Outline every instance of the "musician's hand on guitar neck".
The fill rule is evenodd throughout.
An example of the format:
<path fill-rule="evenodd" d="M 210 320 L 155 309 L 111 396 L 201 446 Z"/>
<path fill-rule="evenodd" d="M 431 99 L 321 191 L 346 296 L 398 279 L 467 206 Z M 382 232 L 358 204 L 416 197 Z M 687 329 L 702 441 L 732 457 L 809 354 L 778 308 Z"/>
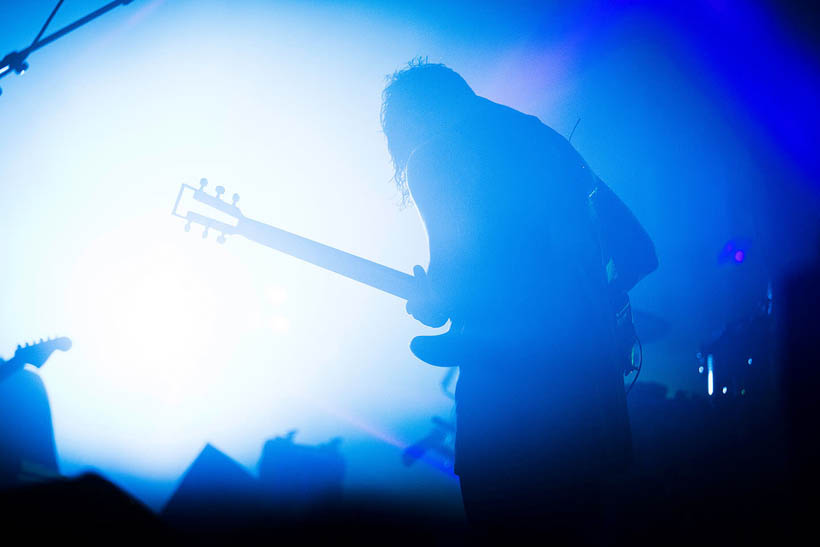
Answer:
<path fill-rule="evenodd" d="M 424 269 L 417 264 L 413 269 L 414 277 L 417 283 L 417 290 L 414 295 L 408 299 L 406 307 L 407 313 L 411 315 L 420 322 L 431 327 L 440 327 L 444 325 L 450 317 L 444 309 L 444 305 L 442 301 L 432 288 L 428 277 Z"/>

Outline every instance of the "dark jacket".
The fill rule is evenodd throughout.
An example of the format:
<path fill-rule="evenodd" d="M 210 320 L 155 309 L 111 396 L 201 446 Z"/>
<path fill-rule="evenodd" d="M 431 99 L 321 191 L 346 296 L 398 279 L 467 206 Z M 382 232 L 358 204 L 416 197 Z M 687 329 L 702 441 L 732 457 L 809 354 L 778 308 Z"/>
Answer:
<path fill-rule="evenodd" d="M 461 323 L 479 350 L 461 365 L 457 394 L 457 473 L 470 469 L 497 469 L 517 460 L 523 466 L 561 466 L 570 461 L 581 473 L 622 464 L 628 454 L 629 434 L 622 376 L 614 364 L 615 347 L 610 292 L 614 289 L 606 271 L 607 254 L 627 255 L 629 246 L 620 240 L 619 232 L 630 238 L 628 230 L 599 224 L 601 220 L 623 219 L 628 210 L 597 178 L 566 139 L 533 117 L 478 97 L 473 114 L 415 150 L 408 163 L 407 175 L 412 195 L 427 228 L 431 257 L 428 275 L 454 322 Z M 608 207 L 597 215 L 591 197 L 597 187 Z M 626 287 L 634 276 L 626 266 L 619 282 Z M 610 241 L 602 243 L 603 232 Z"/>

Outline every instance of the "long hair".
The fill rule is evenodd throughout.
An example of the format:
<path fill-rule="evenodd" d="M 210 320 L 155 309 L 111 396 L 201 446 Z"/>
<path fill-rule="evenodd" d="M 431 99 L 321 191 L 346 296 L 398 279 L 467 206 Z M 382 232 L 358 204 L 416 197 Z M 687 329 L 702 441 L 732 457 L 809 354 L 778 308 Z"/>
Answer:
<path fill-rule="evenodd" d="M 409 192 L 406 179 L 406 168 L 408 160 L 415 149 L 434 134 L 447 113 L 454 111 L 467 100 L 475 97 L 475 93 L 458 73 L 442 64 L 427 62 L 426 58 L 419 57 L 410 61 L 407 66 L 387 77 L 387 85 L 383 91 L 380 117 L 382 129 L 387 139 L 387 144 L 394 170 L 393 179 L 402 198 L 402 206 L 409 202 Z"/>

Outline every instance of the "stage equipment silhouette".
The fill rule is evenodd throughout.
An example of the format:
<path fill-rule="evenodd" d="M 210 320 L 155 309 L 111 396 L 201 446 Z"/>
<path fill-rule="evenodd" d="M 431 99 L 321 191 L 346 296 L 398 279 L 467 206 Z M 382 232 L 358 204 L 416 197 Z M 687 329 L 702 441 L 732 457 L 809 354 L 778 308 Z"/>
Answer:
<path fill-rule="evenodd" d="M 187 534 L 206 536 L 213 533 L 230 535 L 244 530 L 255 533 L 287 526 L 298 526 L 316 519 L 328 512 L 339 509 L 342 498 L 345 463 L 339 451 L 341 439 L 335 439 L 320 445 L 306 445 L 293 442 L 296 432 L 292 431 L 288 435 L 271 439 L 265 443 L 257 466 L 258 476 L 210 444 L 205 447 L 183 475 L 178 487 L 161 512 L 161 517 L 175 529 Z"/>
<path fill-rule="evenodd" d="M 174 528 L 186 533 L 206 534 L 213 533 L 228 533 L 250 527 L 259 527 L 263 523 L 267 512 L 261 488 L 256 478 L 240 464 L 208 443 L 183 475 L 178 487 L 161 512 L 161 517 Z"/>
<path fill-rule="evenodd" d="M 444 461 L 446 467 L 452 468 L 455 459 L 454 446 L 455 425 L 451 422 L 443 419 L 437 416 L 432 417 L 433 426 L 430 432 L 424 437 L 418 441 L 410 445 L 403 451 L 402 458 L 404 465 L 411 466 L 431 451 L 438 454 Z"/>
<path fill-rule="evenodd" d="M 265 443 L 258 465 L 259 480 L 266 498 L 277 506 L 280 511 L 285 510 L 292 513 L 301 514 L 337 505 L 342 501 L 343 487 L 346 466 L 345 461 L 339 450 L 342 442 L 342 438 L 336 438 L 326 443 L 318 445 L 306 445 L 293 442 L 297 431 L 293 430 L 285 436 L 272 439 Z"/>
<path fill-rule="evenodd" d="M 29 46 L 20 51 L 13 51 L 6 55 L 0 62 L 0 79 L 14 72 L 21 75 L 29 69 L 29 65 L 26 61 L 30 54 L 106 13 L 119 6 L 129 4 L 134 0 L 115 0 L 53 33 L 43 38 L 41 37 L 64 1 L 59 0 L 52 12 L 35 38 Z"/>

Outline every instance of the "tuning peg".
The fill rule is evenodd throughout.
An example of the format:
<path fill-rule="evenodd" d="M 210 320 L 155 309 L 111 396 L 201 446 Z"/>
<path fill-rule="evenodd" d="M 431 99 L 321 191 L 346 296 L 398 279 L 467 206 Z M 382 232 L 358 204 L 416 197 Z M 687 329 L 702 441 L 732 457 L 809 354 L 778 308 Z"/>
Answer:
<path fill-rule="evenodd" d="M 204 190 L 208 183 L 208 180 L 205 178 L 201 178 L 200 183 L 200 190 Z"/>
<path fill-rule="evenodd" d="M 236 205 L 240 198 L 239 194 L 238 193 L 234 193 L 232 197 L 232 205 Z"/>
<path fill-rule="evenodd" d="M 39 343 L 43 344 L 42 343 L 44 342 L 43 338 L 40 338 Z"/>
<path fill-rule="evenodd" d="M 17 348 L 18 350 L 22 348 L 23 347 L 19 344 L 18 343 Z"/>
<path fill-rule="evenodd" d="M 202 237 L 204 239 L 206 239 L 208 236 L 208 229 L 207 227 L 203 230 Z"/>
<path fill-rule="evenodd" d="M 220 244 L 224 244 L 226 240 L 224 233 L 218 236 L 216 241 Z"/>
<path fill-rule="evenodd" d="M 188 221 L 184 227 L 184 230 L 187 232 L 189 232 L 191 228 L 191 221 Z"/>
<path fill-rule="evenodd" d="M 222 186 L 217 186 L 215 190 L 216 196 L 219 199 L 221 199 L 221 195 L 223 195 L 225 191 L 225 188 Z"/>

